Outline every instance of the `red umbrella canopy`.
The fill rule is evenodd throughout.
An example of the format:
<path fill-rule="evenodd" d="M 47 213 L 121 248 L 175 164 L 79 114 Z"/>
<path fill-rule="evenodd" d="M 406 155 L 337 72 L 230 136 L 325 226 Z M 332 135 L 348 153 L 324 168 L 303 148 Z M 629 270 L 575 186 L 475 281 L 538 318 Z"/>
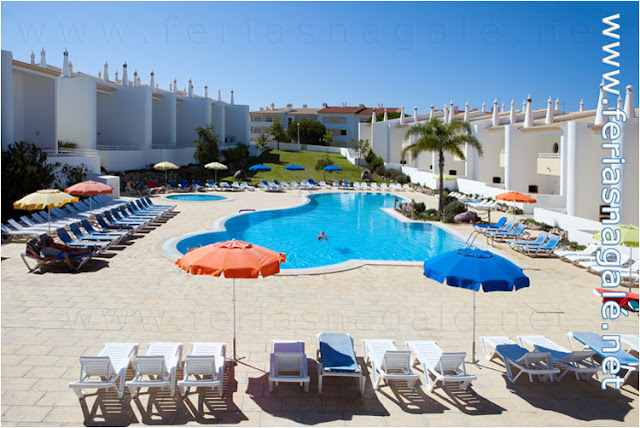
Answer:
<path fill-rule="evenodd" d="M 517 192 L 506 192 L 495 196 L 495 199 L 513 202 L 532 203 L 538 202 L 533 198 L 527 195 Z"/>
<path fill-rule="evenodd" d="M 67 193 L 77 195 L 87 196 L 91 196 L 101 194 L 109 194 L 113 192 L 113 188 L 103 183 L 94 181 L 84 181 L 75 184 L 71 186 L 64 190 Z"/>
<path fill-rule="evenodd" d="M 204 275 L 219 276 L 224 273 L 225 278 L 257 278 L 260 274 L 264 277 L 278 273 L 280 269 L 280 263 L 285 262 L 286 258 L 285 254 L 276 252 L 269 249 L 238 240 L 220 242 L 191 250 L 181 258 L 176 261 L 176 265 L 186 271 L 196 275 Z"/>

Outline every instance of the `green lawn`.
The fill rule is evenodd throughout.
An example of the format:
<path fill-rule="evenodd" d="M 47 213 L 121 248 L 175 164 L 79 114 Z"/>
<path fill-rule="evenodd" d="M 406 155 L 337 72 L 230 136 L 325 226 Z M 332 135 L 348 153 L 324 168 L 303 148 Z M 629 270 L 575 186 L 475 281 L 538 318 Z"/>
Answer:
<path fill-rule="evenodd" d="M 317 182 L 324 180 L 329 183 L 335 180 L 361 181 L 361 174 L 363 170 L 353 165 L 344 157 L 340 154 L 302 151 L 298 152 L 294 152 L 278 150 L 272 150 L 262 154 L 259 158 L 259 162 L 270 167 L 272 171 L 257 172 L 247 171 L 247 177 L 251 178 L 253 184 L 259 183 L 263 180 L 270 181 L 276 180 L 289 182 L 294 179 L 294 174 L 296 182 L 311 178 Z M 335 165 L 343 169 L 343 171 L 333 172 L 333 177 L 331 172 L 316 171 L 315 166 L 319 160 L 326 157 L 332 159 Z M 288 171 L 284 169 L 286 165 L 296 164 L 306 169 L 303 171 Z M 233 177 L 227 177 L 223 180 L 232 181 Z M 377 177 L 373 178 L 379 182 L 384 182 Z"/>

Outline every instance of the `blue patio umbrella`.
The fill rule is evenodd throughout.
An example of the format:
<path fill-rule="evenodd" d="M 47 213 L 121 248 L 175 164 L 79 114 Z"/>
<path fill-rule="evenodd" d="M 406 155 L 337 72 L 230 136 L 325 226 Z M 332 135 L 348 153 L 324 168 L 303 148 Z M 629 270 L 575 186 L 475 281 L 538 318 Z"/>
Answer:
<path fill-rule="evenodd" d="M 304 171 L 305 169 L 304 167 L 294 164 L 290 164 L 292 165 L 288 165 L 283 169 L 294 172 L 293 173 L 294 179 L 295 181 L 295 171 Z"/>
<path fill-rule="evenodd" d="M 501 291 L 512 291 L 521 289 L 530 285 L 529 279 L 517 265 L 491 252 L 469 247 L 448 252 L 424 261 L 424 275 L 427 277 L 450 286 L 480 291 L 481 287 L 484 292 Z M 473 335 L 472 362 L 476 363 L 475 356 L 475 315 L 476 309 L 474 292 L 473 297 Z"/>
<path fill-rule="evenodd" d="M 323 168 L 324 171 L 331 171 L 329 172 L 338 171 L 342 171 L 342 168 L 339 167 L 335 165 L 329 165 Z"/>
<path fill-rule="evenodd" d="M 251 171 L 271 171 L 271 168 L 265 165 L 261 164 L 257 164 L 248 168 L 250 172 Z"/>

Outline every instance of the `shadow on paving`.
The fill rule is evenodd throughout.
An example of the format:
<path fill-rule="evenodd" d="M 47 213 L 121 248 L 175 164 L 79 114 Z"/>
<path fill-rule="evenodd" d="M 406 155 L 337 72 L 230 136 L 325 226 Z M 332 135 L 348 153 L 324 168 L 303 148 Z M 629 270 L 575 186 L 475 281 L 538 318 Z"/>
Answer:
<path fill-rule="evenodd" d="M 237 424 L 248 419 L 233 401 L 233 396 L 237 389 L 237 383 L 235 379 L 235 369 L 232 363 L 226 362 L 223 383 L 224 394 L 222 398 L 208 388 L 192 388 L 185 398 L 181 396 L 177 387 L 173 397 L 168 389 L 152 388 L 132 399 L 126 388 L 123 400 L 119 399 L 115 391 L 111 390 L 107 392 L 100 391 L 95 395 L 96 399 L 90 410 L 86 399 L 81 401 L 85 426 L 126 426 L 139 423 L 150 425 L 182 425 L 192 422 L 204 424 Z M 182 379 L 183 373 L 181 369 L 176 372 L 176 380 Z M 130 368 L 127 377 L 127 381 L 133 377 L 133 373 Z M 139 420 L 136 413 L 140 415 Z"/>
<path fill-rule="evenodd" d="M 457 386 L 447 385 L 442 388 L 436 389 L 431 393 L 456 407 L 461 412 L 468 415 L 491 415 L 502 414 L 506 409 L 481 396 L 474 391 L 472 386 L 467 391 Z"/>
<path fill-rule="evenodd" d="M 534 382 L 529 382 L 526 378 L 518 381 L 516 385 L 509 383 L 508 387 L 514 393 L 532 405 L 541 409 L 557 412 L 578 420 L 586 421 L 605 420 L 613 420 L 623 422 L 627 414 L 633 409 L 630 403 L 635 400 L 624 395 L 619 391 L 612 388 L 602 389 L 599 381 L 594 379 L 579 381 L 568 375 L 559 382 L 541 382 L 534 378 Z M 625 384 L 628 393 L 632 390 L 631 386 Z M 632 393 L 637 395 L 637 387 Z"/>
<path fill-rule="evenodd" d="M 317 364 L 315 360 L 307 359 L 308 371 L 311 380 L 308 393 L 297 383 L 280 383 L 274 386 L 273 392 L 269 392 L 268 373 L 257 377 L 249 377 L 246 392 L 262 411 L 277 417 L 288 419 L 294 422 L 311 425 L 339 420 L 351 420 L 355 415 L 378 416 L 390 416 L 390 414 L 378 397 L 383 396 L 397 404 L 403 411 L 414 414 L 431 413 L 443 413 L 448 408 L 428 396 L 421 388 L 409 389 L 404 382 L 397 382 L 381 387 L 379 391 L 374 391 L 369 374 L 362 361 L 360 361 L 366 380 L 364 395 L 360 395 L 358 379 L 348 377 L 323 377 L 323 394 L 318 394 Z"/>

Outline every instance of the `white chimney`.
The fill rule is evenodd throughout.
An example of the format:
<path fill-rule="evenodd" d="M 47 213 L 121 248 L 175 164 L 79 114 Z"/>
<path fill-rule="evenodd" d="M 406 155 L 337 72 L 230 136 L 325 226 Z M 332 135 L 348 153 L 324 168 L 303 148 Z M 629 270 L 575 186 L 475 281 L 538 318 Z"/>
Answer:
<path fill-rule="evenodd" d="M 400 124 L 404 124 L 405 123 L 404 114 L 404 106 L 401 106 L 400 119 Z"/>
<path fill-rule="evenodd" d="M 429 120 L 433 119 L 435 111 L 434 109 L 434 105 L 432 104 L 430 107 L 430 111 Z"/>
<path fill-rule="evenodd" d="M 376 109 L 374 108 L 372 112 L 372 123 L 376 123 Z"/>
<path fill-rule="evenodd" d="M 515 103 L 513 99 L 511 100 L 510 109 L 510 124 L 514 124 L 516 122 L 515 107 Z"/>
<path fill-rule="evenodd" d="M 602 113 L 603 111 L 603 105 L 608 104 L 607 96 L 604 90 L 604 81 L 600 85 L 599 97 L 598 101 L 595 121 L 595 125 L 601 125 L 606 121 Z"/>
<path fill-rule="evenodd" d="M 626 86 L 626 95 L 624 105 L 624 111 L 626 114 L 628 119 L 629 118 L 633 118 L 635 117 L 635 113 L 633 95 L 633 89 L 631 85 Z"/>
<path fill-rule="evenodd" d="M 123 65 L 122 84 L 124 86 L 128 86 L 128 78 L 127 67 L 126 60 Z"/>
<path fill-rule="evenodd" d="M 218 100 L 220 103 L 221 99 L 221 90 L 218 90 L 217 102 Z"/>
<path fill-rule="evenodd" d="M 134 70 L 134 73 L 133 86 L 138 86 L 138 75 L 137 70 Z"/>
<path fill-rule="evenodd" d="M 44 48 L 42 48 L 41 52 L 40 67 L 46 67 L 46 54 Z"/>
<path fill-rule="evenodd" d="M 177 81 L 176 77 L 175 79 L 174 77 L 173 86 L 173 92 L 176 93 L 178 92 Z"/>
<path fill-rule="evenodd" d="M 116 70 L 115 75 L 115 81 L 116 83 L 119 82 L 119 74 L 118 70 Z"/>
<path fill-rule="evenodd" d="M 501 110 L 502 114 L 503 113 L 506 111 L 505 104 L 506 103 L 502 103 Z"/>
<path fill-rule="evenodd" d="M 484 101 L 482 104 L 482 112 L 485 113 L 486 113 L 486 106 Z"/>
<path fill-rule="evenodd" d="M 107 81 L 109 80 L 108 67 L 108 63 L 105 61 L 104 67 L 103 78 L 106 82 Z"/>
<path fill-rule="evenodd" d="M 548 125 L 553 123 L 554 119 L 554 113 L 552 107 L 553 102 L 551 97 L 549 97 L 545 120 L 545 122 L 544 123 Z"/>
<path fill-rule="evenodd" d="M 621 111 L 623 111 L 623 103 L 621 95 L 619 95 L 617 99 L 617 109 Z"/>
<path fill-rule="evenodd" d="M 498 103 L 497 99 L 494 99 L 492 115 L 492 125 L 493 127 L 500 126 L 499 111 Z"/>
<path fill-rule="evenodd" d="M 151 87 L 153 93 L 154 91 L 155 93 L 155 82 L 154 71 L 151 71 L 150 76 L 150 82 L 149 86 Z"/>
<path fill-rule="evenodd" d="M 555 110 L 558 111 L 560 110 L 560 103 L 559 98 L 556 98 L 555 103 Z"/>
<path fill-rule="evenodd" d="M 450 100 L 449 116 L 448 121 L 450 123 L 452 122 L 454 114 L 454 104 L 452 100 Z"/>
<path fill-rule="evenodd" d="M 33 51 L 32 50 L 30 57 L 30 63 L 31 65 L 35 65 L 35 55 Z"/>
<path fill-rule="evenodd" d="M 581 99 L 580 104 L 579 111 L 582 112 L 584 111 L 584 103 L 583 99 Z"/>
<path fill-rule="evenodd" d="M 384 122 L 388 121 L 388 117 L 387 110 L 385 107 L 384 112 L 383 120 Z"/>
<path fill-rule="evenodd" d="M 418 121 L 418 108 L 416 107 L 414 107 L 414 123 L 417 123 Z"/>
<path fill-rule="evenodd" d="M 464 121 L 464 122 L 468 122 L 470 118 L 470 109 L 468 101 L 466 101 L 465 104 Z"/>
<path fill-rule="evenodd" d="M 443 123 L 448 123 L 448 119 L 449 115 L 448 111 L 448 107 L 445 103 L 443 106 Z"/>
<path fill-rule="evenodd" d="M 529 95 L 527 99 L 524 123 L 525 128 L 534 126 L 533 125 L 532 104 L 532 100 L 530 94 Z"/>
<path fill-rule="evenodd" d="M 192 81 L 193 80 L 189 79 L 188 84 L 188 97 L 193 97 L 193 88 Z"/>
<path fill-rule="evenodd" d="M 69 78 L 71 75 L 69 67 L 69 63 L 68 52 L 66 48 L 63 54 L 63 62 L 62 77 Z"/>
<path fill-rule="evenodd" d="M 208 87 L 206 84 L 204 87 L 204 97 L 207 98 L 208 98 Z"/>
<path fill-rule="evenodd" d="M 98 73 L 98 79 L 102 79 L 102 73 L 100 70 Z"/>
<path fill-rule="evenodd" d="M 231 90 L 230 100 L 230 104 L 233 105 L 234 105 L 234 92 L 235 91 Z"/>
<path fill-rule="evenodd" d="M 173 87 L 171 83 L 170 82 L 169 88 L 169 92 L 173 92 Z"/>
<path fill-rule="evenodd" d="M 523 101 L 522 108 L 522 112 L 525 112 L 526 110 L 526 101 L 527 100 Z"/>

